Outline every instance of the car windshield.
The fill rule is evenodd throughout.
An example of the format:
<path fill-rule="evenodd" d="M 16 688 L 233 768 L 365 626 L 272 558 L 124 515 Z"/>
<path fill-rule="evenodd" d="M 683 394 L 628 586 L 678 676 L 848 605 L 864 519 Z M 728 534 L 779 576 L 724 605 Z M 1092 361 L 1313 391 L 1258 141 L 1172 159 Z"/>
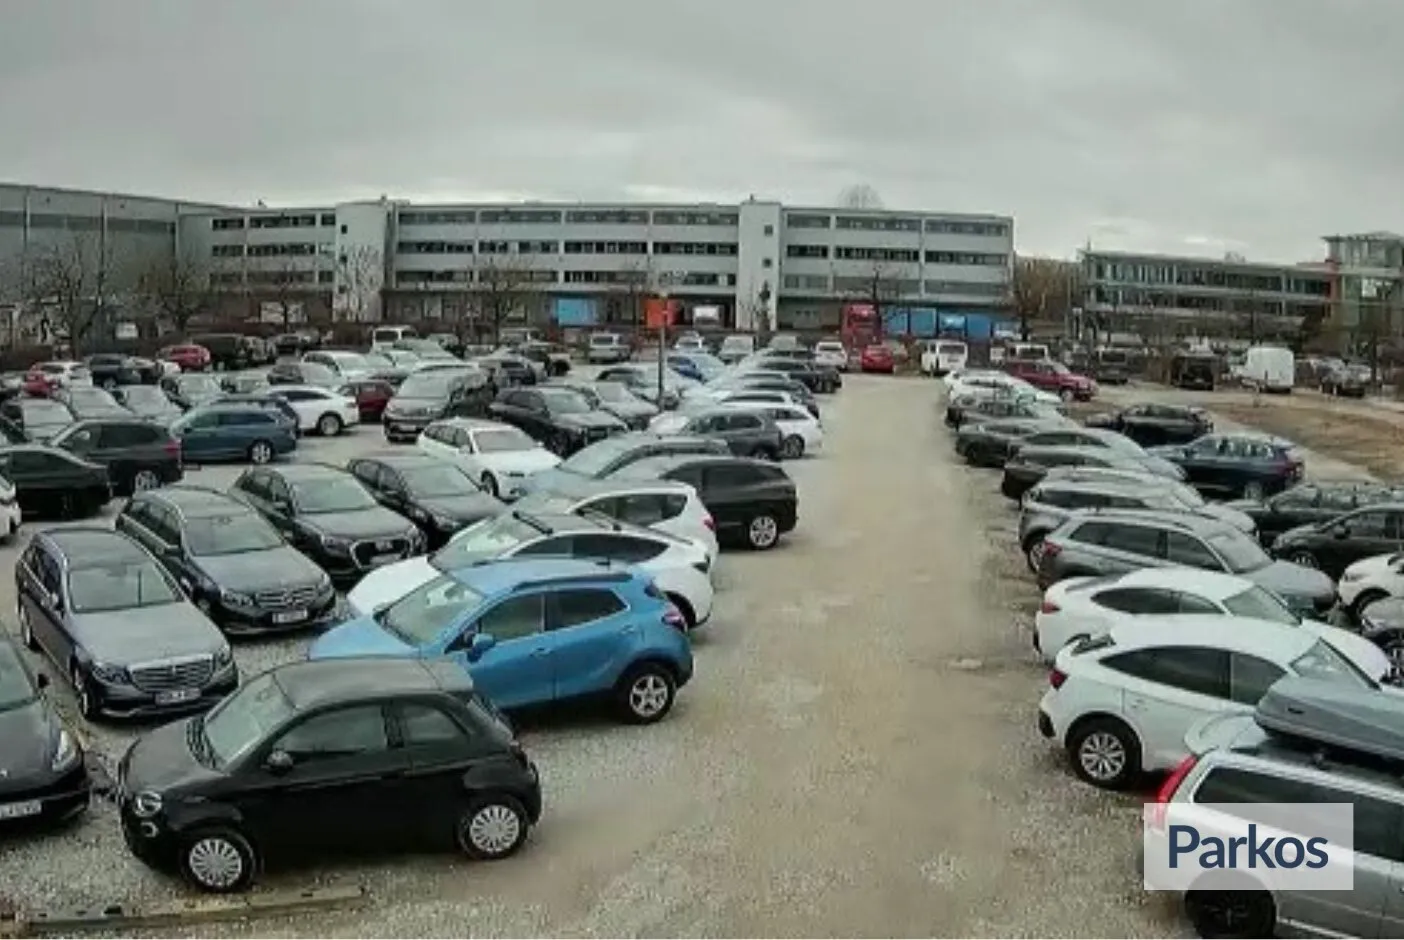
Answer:
<path fill-rule="evenodd" d="M 88 565 L 70 570 L 68 578 L 68 592 L 73 612 L 81 614 L 105 612 L 164 605 L 178 601 L 183 597 L 158 565 L 151 561 L 119 562 L 107 565 Z"/>
<path fill-rule="evenodd" d="M 398 390 L 398 397 L 425 399 L 441 399 L 446 398 L 455 379 L 455 375 L 447 371 L 418 372 L 406 378 Z"/>
<path fill-rule="evenodd" d="M 594 387 L 594 393 L 601 402 L 610 403 L 620 403 L 635 402 L 639 400 L 623 384 L 609 381 L 598 382 Z"/>
<path fill-rule="evenodd" d="M 1240 593 L 1223 600 L 1223 606 L 1231 613 L 1237 616 L 1254 618 L 1283 624 L 1296 625 L 1301 622 L 1301 618 L 1292 612 L 1290 608 L 1274 594 L 1263 588 L 1255 585 Z"/>
<path fill-rule="evenodd" d="M 421 498 L 452 497 L 467 495 L 478 492 L 478 488 L 472 479 L 455 466 L 445 464 L 438 466 L 427 466 L 401 470 L 401 474 L 410 493 Z"/>
<path fill-rule="evenodd" d="M 582 386 L 570 386 L 569 390 L 584 399 L 591 408 L 598 408 L 602 401 L 601 395 L 593 388 Z"/>
<path fill-rule="evenodd" d="M 326 366 L 313 362 L 303 362 L 299 366 L 303 380 L 309 384 L 328 387 L 339 384 L 339 376 Z"/>
<path fill-rule="evenodd" d="M 1271 563 L 1271 559 L 1258 543 L 1249 537 L 1236 533 L 1223 532 L 1210 535 L 1207 540 L 1209 544 L 1221 557 L 1230 571 L 1240 573 L 1257 570 Z"/>
<path fill-rule="evenodd" d="M 1348 659 L 1324 640 L 1318 640 L 1300 657 L 1291 664 L 1294 673 L 1304 678 L 1347 683 L 1360 686 L 1375 688 L 1376 684 Z"/>
<path fill-rule="evenodd" d="M 524 433 L 514 428 L 479 430 L 473 436 L 477 451 L 481 453 L 502 453 L 532 450 L 537 446 L 535 441 Z"/>
<path fill-rule="evenodd" d="M 335 353 L 331 357 L 341 371 L 369 371 L 370 365 L 366 358 L 358 353 Z"/>
<path fill-rule="evenodd" d="M 431 564 L 443 572 L 468 565 L 480 560 L 499 556 L 542 534 L 538 529 L 523 522 L 508 512 L 476 524 L 462 531 L 447 544 L 430 557 Z"/>
<path fill-rule="evenodd" d="M 542 389 L 540 393 L 549 412 L 553 414 L 575 414 L 586 413 L 592 410 L 589 403 L 584 396 L 573 390 L 558 389 L 552 390 Z"/>
<path fill-rule="evenodd" d="M 270 550 L 282 546 L 283 540 L 269 523 L 255 513 L 241 512 L 233 514 L 187 518 L 184 533 L 186 547 L 191 554 L 199 557 L 218 556 Z"/>
<path fill-rule="evenodd" d="M 69 390 L 69 399 L 72 406 L 78 409 L 107 409 L 120 408 L 120 406 L 110 394 L 100 389 L 90 389 L 79 388 Z"/>
<path fill-rule="evenodd" d="M 6 711 L 33 701 L 36 696 L 34 687 L 13 645 L 7 642 L 0 642 L 0 712 Z"/>
<path fill-rule="evenodd" d="M 625 447 L 615 442 L 607 440 L 592 444 L 578 451 L 559 465 L 558 469 L 583 476 L 593 478 L 602 473 L 625 452 Z"/>
<path fill-rule="evenodd" d="M 209 712 L 199 723 L 203 739 L 215 767 L 228 766 L 245 755 L 295 715 L 296 709 L 271 674 L 265 673 L 249 681 Z"/>
<path fill-rule="evenodd" d="M 363 355 L 362 358 L 365 367 L 373 369 L 385 369 L 394 367 L 394 362 L 392 358 L 380 352 L 372 352 Z"/>
<path fill-rule="evenodd" d="M 591 337 L 590 341 L 590 345 L 596 347 L 614 346 L 617 342 L 617 337 L 610 335 L 596 335 Z"/>
<path fill-rule="evenodd" d="M 177 379 L 177 386 L 182 394 L 189 396 L 197 396 L 206 395 L 213 396 L 221 394 L 223 390 L 218 382 L 210 376 L 202 375 L 184 375 Z"/>
<path fill-rule="evenodd" d="M 71 423 L 72 416 L 69 410 L 61 403 L 50 401 L 28 401 L 21 405 L 24 423 L 31 426 L 64 425 Z"/>
<path fill-rule="evenodd" d="M 143 385 L 134 385 L 126 387 L 122 392 L 127 405 L 155 405 L 163 407 L 174 407 L 170 401 L 162 391 L 155 386 Z"/>
<path fill-rule="evenodd" d="M 382 628 L 408 644 L 418 647 L 434 643 L 449 628 L 461 621 L 464 614 L 480 605 L 484 597 L 451 576 L 441 576 L 414 590 L 374 616 Z"/>
<path fill-rule="evenodd" d="M 292 492 L 295 503 L 301 512 L 309 514 L 356 511 L 373 508 L 377 505 L 375 501 L 360 483 L 349 477 L 329 476 L 323 479 L 292 484 Z"/>

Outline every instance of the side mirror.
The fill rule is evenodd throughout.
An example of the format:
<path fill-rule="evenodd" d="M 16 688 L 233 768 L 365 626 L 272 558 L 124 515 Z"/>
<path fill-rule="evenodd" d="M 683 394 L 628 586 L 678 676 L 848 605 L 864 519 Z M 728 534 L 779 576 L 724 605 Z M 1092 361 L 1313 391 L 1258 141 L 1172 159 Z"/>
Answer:
<path fill-rule="evenodd" d="M 294 762 L 290 754 L 282 750 L 272 750 L 265 759 L 264 766 L 267 771 L 275 775 L 281 775 L 290 771 L 294 767 Z"/>
<path fill-rule="evenodd" d="M 1344 524 L 1338 524 L 1332 528 L 1332 535 L 1338 539 L 1344 539 L 1350 536 L 1350 530 L 1348 526 Z"/>
<path fill-rule="evenodd" d="M 41 690 L 49 688 L 51 680 L 50 680 L 48 675 L 44 673 L 38 673 L 35 677 L 37 687 Z"/>
<path fill-rule="evenodd" d="M 496 646 L 496 638 L 490 634 L 478 633 L 471 638 L 466 650 L 466 656 L 470 662 L 475 662 Z"/>

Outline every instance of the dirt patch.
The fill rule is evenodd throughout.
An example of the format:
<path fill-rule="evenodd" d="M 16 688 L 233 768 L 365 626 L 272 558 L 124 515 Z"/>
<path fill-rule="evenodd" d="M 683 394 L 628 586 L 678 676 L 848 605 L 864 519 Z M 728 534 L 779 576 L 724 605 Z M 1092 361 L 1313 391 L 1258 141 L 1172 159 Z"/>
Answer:
<path fill-rule="evenodd" d="M 1288 439 L 1334 459 L 1357 465 L 1384 479 L 1404 478 L 1404 415 L 1369 413 L 1361 408 L 1336 408 L 1327 403 L 1311 405 L 1304 404 L 1278 408 L 1275 403 L 1258 407 L 1233 403 L 1216 403 L 1212 410 L 1226 418 Z"/>

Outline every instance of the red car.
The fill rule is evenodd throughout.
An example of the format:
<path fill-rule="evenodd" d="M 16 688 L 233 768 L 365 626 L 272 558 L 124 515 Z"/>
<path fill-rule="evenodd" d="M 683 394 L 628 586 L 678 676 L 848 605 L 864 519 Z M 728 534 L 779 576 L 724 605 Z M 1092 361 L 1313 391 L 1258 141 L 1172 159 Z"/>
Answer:
<path fill-rule="evenodd" d="M 158 352 L 157 359 L 173 362 L 179 366 L 183 372 L 200 372 L 210 367 L 211 361 L 211 353 L 206 347 L 196 344 L 182 344 L 163 348 Z"/>
<path fill-rule="evenodd" d="M 1073 372 L 1061 363 L 1050 360 L 1007 360 L 1004 365 L 1005 371 L 1039 389 L 1059 395 L 1064 401 L 1087 401 L 1093 398 L 1097 390 L 1096 382 L 1085 376 Z"/>
<path fill-rule="evenodd" d="M 886 345 L 878 344 L 871 344 L 863 348 L 860 357 L 860 370 L 865 373 L 876 372 L 891 374 L 895 372 L 896 364 L 893 350 Z"/>
<path fill-rule="evenodd" d="M 394 387 L 388 381 L 374 380 L 360 380 L 346 384 L 339 393 L 352 398 L 356 401 L 360 419 L 364 423 L 380 423 L 386 406 L 395 393 Z"/>

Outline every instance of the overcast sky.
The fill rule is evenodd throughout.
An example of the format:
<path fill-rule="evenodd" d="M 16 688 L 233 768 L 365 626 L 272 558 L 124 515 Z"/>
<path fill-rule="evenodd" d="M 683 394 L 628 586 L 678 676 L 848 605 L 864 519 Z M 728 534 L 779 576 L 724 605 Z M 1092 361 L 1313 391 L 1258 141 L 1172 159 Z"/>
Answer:
<path fill-rule="evenodd" d="M 1070 255 L 1081 245 L 1209 255 L 1232 251 L 1273 260 L 1317 258 L 1327 232 L 1404 228 L 1400 153 L 1404 143 L 1404 68 L 1397 50 L 1404 27 L 1404 0 L 862 0 L 231 0 L 0 0 L 0 179 L 241 203 L 322 203 L 383 195 L 412 199 L 737 200 L 752 194 L 799 204 L 829 204 L 850 184 L 871 184 L 889 208 L 1013 213 L 1020 251 Z"/>

